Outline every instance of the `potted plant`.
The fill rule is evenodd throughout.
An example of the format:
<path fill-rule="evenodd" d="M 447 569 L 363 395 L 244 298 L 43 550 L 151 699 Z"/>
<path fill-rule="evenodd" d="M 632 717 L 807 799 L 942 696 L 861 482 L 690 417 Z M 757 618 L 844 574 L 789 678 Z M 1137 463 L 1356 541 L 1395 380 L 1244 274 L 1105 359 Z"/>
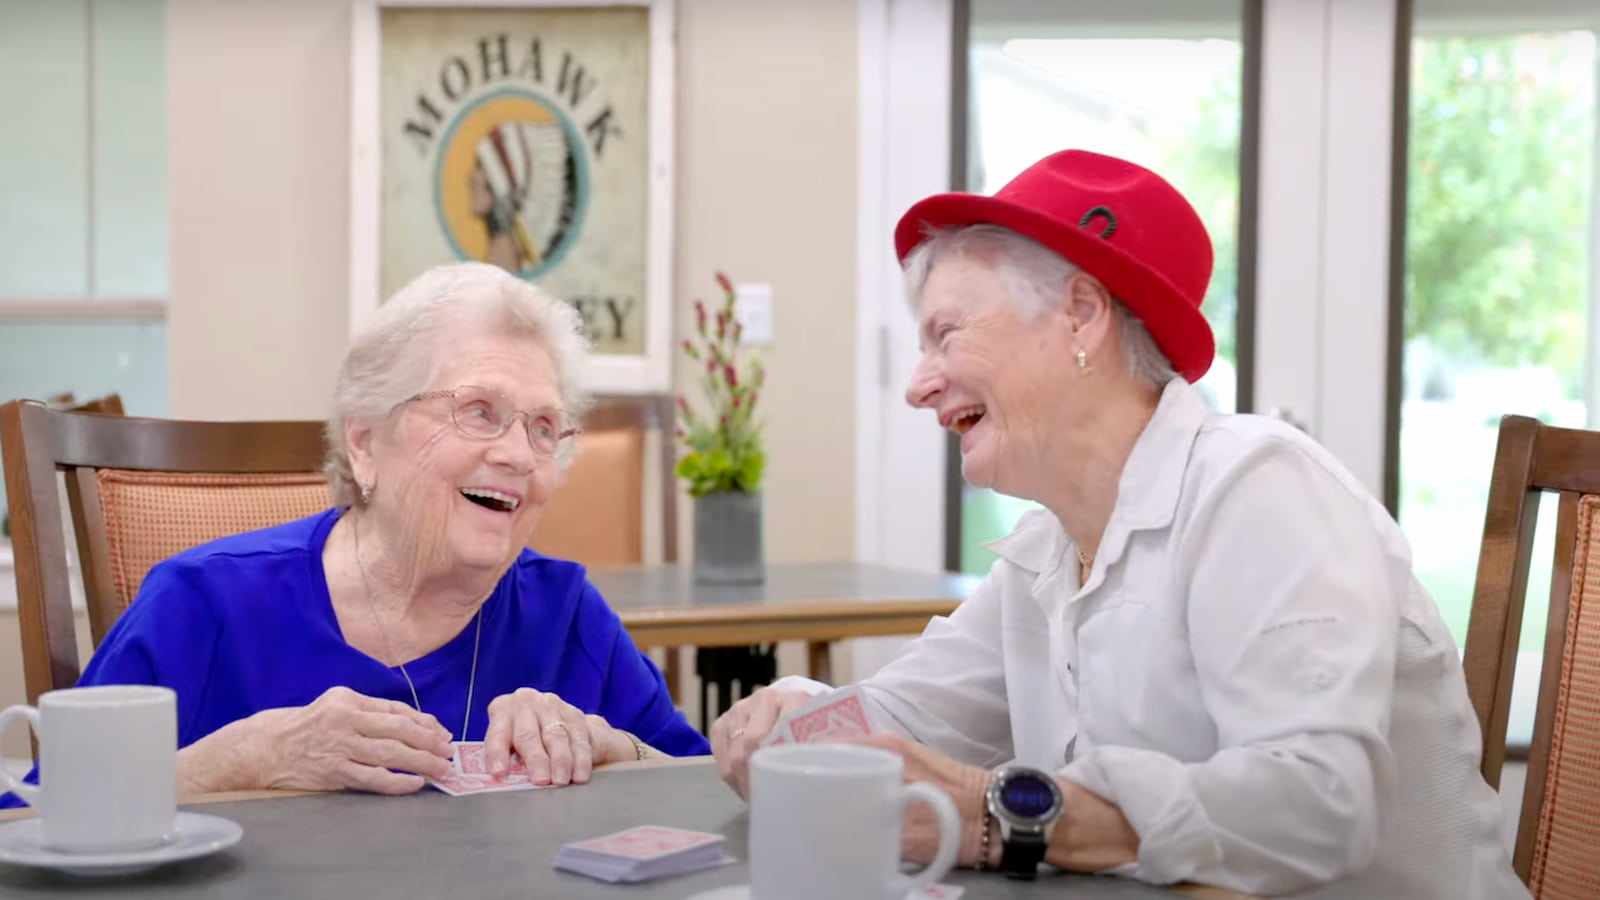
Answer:
<path fill-rule="evenodd" d="M 736 292 L 726 275 L 719 272 L 715 278 L 723 293 L 723 303 L 713 313 L 698 299 L 695 304 L 696 339 L 685 339 L 680 346 L 697 373 L 702 396 L 698 405 L 681 395 L 677 399 L 679 426 L 675 432 L 687 450 L 677 464 L 676 474 L 685 480 L 694 504 L 693 579 L 705 583 L 759 583 L 764 577 L 761 482 L 765 461 L 760 421 L 755 414 L 765 372 L 759 359 L 740 350 L 741 327 L 735 313 Z"/>

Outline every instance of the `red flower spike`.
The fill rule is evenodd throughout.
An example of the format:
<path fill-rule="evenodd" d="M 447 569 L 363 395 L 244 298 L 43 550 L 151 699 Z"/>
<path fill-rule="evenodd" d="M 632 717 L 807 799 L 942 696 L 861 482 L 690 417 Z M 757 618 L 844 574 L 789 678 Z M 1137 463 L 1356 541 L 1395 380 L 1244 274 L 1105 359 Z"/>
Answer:
<path fill-rule="evenodd" d="M 734 288 L 729 279 L 725 274 L 719 271 L 715 276 L 717 282 L 724 292 L 730 294 L 734 293 Z"/>

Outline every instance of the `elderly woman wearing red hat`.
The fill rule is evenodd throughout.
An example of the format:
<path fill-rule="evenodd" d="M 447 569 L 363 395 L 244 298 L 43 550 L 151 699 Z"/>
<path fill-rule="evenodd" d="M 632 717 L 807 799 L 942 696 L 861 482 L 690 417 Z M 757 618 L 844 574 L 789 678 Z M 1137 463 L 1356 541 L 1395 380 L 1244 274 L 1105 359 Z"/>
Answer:
<path fill-rule="evenodd" d="M 1042 504 L 992 547 L 1000 557 L 979 589 L 949 617 L 937 619 L 888 666 L 859 685 L 860 697 L 882 733 L 862 739 L 903 755 L 907 779 L 932 781 L 950 792 L 965 820 L 961 862 L 1032 878 L 1041 862 L 1066 870 L 1114 873 L 1153 883 L 1202 882 L 1257 894 L 1313 893 L 1317 898 L 1526 898 L 1501 843 L 1499 800 L 1477 772 L 1481 741 L 1453 640 L 1412 571 L 1408 546 L 1392 518 L 1333 457 L 1308 437 L 1273 418 L 1213 413 L 1193 386 L 1214 359 L 1213 336 L 1198 309 L 1213 267 L 1210 240 L 1191 204 L 1157 174 L 1119 159 L 1069 150 L 1043 159 L 991 197 L 946 193 L 913 205 L 896 228 L 896 247 L 908 276 L 923 354 L 906 396 L 960 436 L 963 476 L 971 483 Z M 743 793 L 748 757 L 781 718 L 825 686 L 788 678 L 736 704 L 711 730 L 723 777 Z M 909 856 L 929 858 L 937 829 L 913 812 L 906 831 Z"/>

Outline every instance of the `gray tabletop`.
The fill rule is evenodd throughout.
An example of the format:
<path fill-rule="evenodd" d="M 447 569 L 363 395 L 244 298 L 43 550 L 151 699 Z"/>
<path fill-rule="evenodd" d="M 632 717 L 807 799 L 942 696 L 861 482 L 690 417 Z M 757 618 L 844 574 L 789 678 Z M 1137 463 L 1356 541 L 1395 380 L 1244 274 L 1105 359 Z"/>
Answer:
<path fill-rule="evenodd" d="M 401 798 L 345 793 L 201 805 L 192 810 L 233 819 L 244 827 L 242 843 L 217 855 L 122 879 L 84 879 L 0 865 L 0 896 L 19 897 L 67 893 L 123 897 L 293 898 L 352 897 L 395 898 L 535 898 L 683 900 L 705 890 L 746 882 L 746 805 L 720 783 L 714 767 L 706 764 L 598 773 L 590 785 L 557 790 L 451 797 L 432 790 Z M 552 862 L 561 844 L 614 832 L 638 824 L 658 824 L 727 834 L 726 851 L 740 861 L 721 868 L 637 885 L 611 885 L 553 869 Z M 945 880 L 966 887 L 964 899 L 1070 897 L 1076 900 L 1174 899 L 1174 893 L 1118 879 L 1055 875 L 1029 883 L 1008 881 L 994 874 L 961 871 Z"/>
<path fill-rule="evenodd" d="M 617 612 L 645 608 L 847 601 L 960 600 L 968 596 L 981 580 L 975 576 L 923 572 L 866 563 L 844 561 L 774 564 L 767 566 L 765 582 L 752 585 L 703 585 L 692 582 L 689 565 L 670 565 L 592 569 L 589 579 Z"/>

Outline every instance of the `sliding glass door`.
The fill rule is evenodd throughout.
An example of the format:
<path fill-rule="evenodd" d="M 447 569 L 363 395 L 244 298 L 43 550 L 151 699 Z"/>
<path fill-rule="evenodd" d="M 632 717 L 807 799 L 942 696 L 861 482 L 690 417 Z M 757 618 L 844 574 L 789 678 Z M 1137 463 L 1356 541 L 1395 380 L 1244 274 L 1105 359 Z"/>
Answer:
<path fill-rule="evenodd" d="M 1031 163 L 1061 148 L 1087 149 L 1132 159 L 1168 177 L 1196 205 L 1214 240 L 1216 267 L 1203 309 L 1218 339 L 1218 360 L 1199 386 L 1216 409 L 1232 411 L 1239 407 L 1239 240 L 1246 0 L 1208 0 L 1177 5 L 1159 0 L 1134 0 L 1113 4 L 1079 0 L 1036 5 L 1008 0 L 971 0 L 969 7 L 964 189 L 991 194 Z M 974 573 L 986 572 L 994 556 L 982 545 L 1008 532 L 1030 502 L 960 485 L 957 475 L 949 488 L 960 493 L 959 569 Z"/>

